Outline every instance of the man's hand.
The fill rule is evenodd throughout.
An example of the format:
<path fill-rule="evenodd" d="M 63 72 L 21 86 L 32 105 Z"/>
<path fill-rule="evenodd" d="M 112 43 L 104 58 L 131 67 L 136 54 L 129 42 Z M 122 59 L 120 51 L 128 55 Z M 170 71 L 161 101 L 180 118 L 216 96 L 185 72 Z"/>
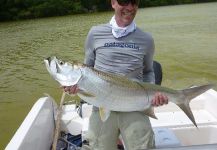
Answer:
<path fill-rule="evenodd" d="M 80 90 L 79 89 L 77 85 L 72 85 L 74 86 L 64 86 L 62 87 L 64 91 L 69 93 L 70 94 L 78 94 L 76 93 Z"/>
<path fill-rule="evenodd" d="M 166 104 L 168 104 L 168 97 L 162 93 L 158 92 L 156 94 L 155 92 L 154 98 L 152 100 L 152 106 L 156 106 L 154 107 L 160 106 Z"/>

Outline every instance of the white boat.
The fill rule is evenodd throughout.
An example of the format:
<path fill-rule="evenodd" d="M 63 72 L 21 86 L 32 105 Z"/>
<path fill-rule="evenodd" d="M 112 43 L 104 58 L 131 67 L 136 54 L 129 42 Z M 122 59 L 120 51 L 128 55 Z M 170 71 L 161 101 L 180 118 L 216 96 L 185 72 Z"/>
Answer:
<path fill-rule="evenodd" d="M 198 128 L 196 128 L 183 112 L 175 105 L 171 103 L 167 105 L 161 107 L 157 107 L 155 110 L 158 120 L 150 119 L 155 133 L 156 149 L 169 150 L 177 149 L 178 150 L 187 150 L 191 149 L 208 150 L 217 150 L 217 91 L 211 89 L 199 96 L 194 99 L 190 104 L 196 121 L 198 125 Z M 54 118 L 57 106 L 53 99 L 50 97 L 42 97 L 36 102 L 27 116 L 7 146 L 5 150 L 49 150 L 52 144 L 54 134 L 55 122 Z M 83 112 L 82 110 L 83 119 L 78 115 L 74 104 L 70 104 L 68 105 L 64 105 L 63 110 L 61 121 L 61 130 L 68 132 L 74 135 L 82 134 L 82 138 L 87 133 L 89 117 L 91 113 L 92 106 L 87 104 L 82 105 Z"/>

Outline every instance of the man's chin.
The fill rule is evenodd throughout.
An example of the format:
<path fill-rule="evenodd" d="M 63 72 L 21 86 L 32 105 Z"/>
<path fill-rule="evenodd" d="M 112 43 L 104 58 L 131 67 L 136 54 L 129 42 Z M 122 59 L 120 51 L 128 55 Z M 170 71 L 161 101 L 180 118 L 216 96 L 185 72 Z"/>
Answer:
<path fill-rule="evenodd" d="M 124 25 L 127 26 L 131 24 L 133 20 L 124 20 Z"/>
<path fill-rule="evenodd" d="M 127 24 L 129 24 L 133 21 L 134 17 L 130 16 L 125 16 L 124 18 L 123 16 L 123 21 Z"/>

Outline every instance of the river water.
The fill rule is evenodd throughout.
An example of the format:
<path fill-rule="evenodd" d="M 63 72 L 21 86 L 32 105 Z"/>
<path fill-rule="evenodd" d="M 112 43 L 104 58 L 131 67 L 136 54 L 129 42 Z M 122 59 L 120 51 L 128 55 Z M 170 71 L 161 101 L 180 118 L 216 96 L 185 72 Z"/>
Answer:
<path fill-rule="evenodd" d="M 114 13 L 111 12 L 84 15 L 74 15 L 22 21 L 14 22 L 8 22 L 0 23 L 0 88 L 0 149 L 4 148 L 37 99 L 43 96 L 43 93 L 49 93 L 58 103 L 62 92 L 57 84 L 49 75 L 43 63 L 44 58 L 55 55 L 65 60 L 82 62 L 84 56 L 83 47 L 86 36 L 91 26 L 108 22 Z M 184 5 L 177 6 L 140 9 L 135 20 L 138 26 L 144 31 L 151 32 L 155 40 L 156 50 L 155 55 L 155 59 L 159 61 L 163 66 L 163 86 L 174 88 L 180 88 L 209 83 L 213 83 L 217 84 L 217 3 L 208 3 L 206 4 Z M 66 97 L 69 100 L 74 98 Z"/>

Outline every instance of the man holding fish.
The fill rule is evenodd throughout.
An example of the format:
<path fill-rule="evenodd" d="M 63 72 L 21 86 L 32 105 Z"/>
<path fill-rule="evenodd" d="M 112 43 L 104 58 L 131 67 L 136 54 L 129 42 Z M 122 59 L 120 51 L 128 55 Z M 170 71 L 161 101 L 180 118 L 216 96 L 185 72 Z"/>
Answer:
<path fill-rule="evenodd" d="M 84 64 L 88 66 L 93 67 L 97 70 L 107 73 L 125 76 L 133 80 L 152 83 L 153 85 L 155 82 L 155 78 L 153 70 L 153 65 L 154 43 L 152 36 L 148 33 L 142 31 L 135 24 L 134 20 L 139 4 L 139 0 L 111 0 L 111 5 L 115 12 L 109 23 L 92 27 L 88 34 L 85 45 L 85 57 Z M 88 134 L 88 138 L 91 149 L 98 150 L 110 150 L 117 149 L 117 141 L 120 133 L 122 136 L 126 149 L 131 150 L 151 148 L 154 148 L 154 134 L 148 116 L 144 115 L 144 112 L 139 111 L 123 112 L 118 112 L 114 111 L 110 112 L 109 118 L 104 121 L 101 120 L 99 109 L 100 108 L 94 107 L 90 120 Z M 157 91 L 151 101 L 152 106 L 159 106 L 168 103 L 168 97 L 164 94 Z M 76 94 L 79 90 L 79 86 L 75 85 L 73 86 L 65 86 L 63 89 L 71 94 Z M 144 102 L 145 100 L 147 97 L 144 97 Z"/>
<path fill-rule="evenodd" d="M 91 149 L 98 150 L 112 150 L 117 149 L 117 141 L 120 133 L 124 141 L 125 148 L 128 150 L 141 149 L 149 149 L 154 147 L 154 134 L 148 117 L 156 118 L 152 107 L 167 104 L 168 100 L 178 106 L 187 116 L 197 128 L 197 124 L 189 104 L 191 100 L 213 87 L 213 84 L 209 84 L 187 88 L 180 90 L 176 90 L 154 84 L 153 60 L 154 46 L 153 38 L 149 34 L 142 31 L 136 26 L 133 20 L 136 14 L 139 2 L 138 0 L 111 0 L 111 4 L 115 11 L 115 15 L 108 24 L 99 25 L 92 28 L 89 32 L 86 40 L 85 49 L 85 58 L 84 65 L 77 65 L 62 61 L 54 57 L 49 57 L 44 60 L 48 71 L 54 79 L 58 81 L 64 88 L 64 91 L 72 94 L 76 94 L 83 100 L 94 106 L 89 123 L 89 128 L 87 138 Z"/>

